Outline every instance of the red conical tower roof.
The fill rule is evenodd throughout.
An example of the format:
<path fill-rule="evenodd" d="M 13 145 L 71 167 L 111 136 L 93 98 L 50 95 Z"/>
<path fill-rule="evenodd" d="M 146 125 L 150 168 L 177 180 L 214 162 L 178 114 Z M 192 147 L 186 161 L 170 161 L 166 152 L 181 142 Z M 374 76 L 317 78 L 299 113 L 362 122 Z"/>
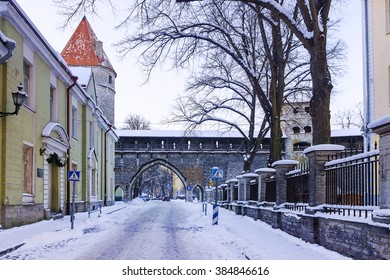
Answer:
<path fill-rule="evenodd" d="M 102 42 L 98 40 L 89 23 L 85 15 L 62 51 L 61 55 L 66 62 L 70 66 L 104 66 L 109 68 L 115 72 L 112 65 L 104 51 L 102 46 Z"/>

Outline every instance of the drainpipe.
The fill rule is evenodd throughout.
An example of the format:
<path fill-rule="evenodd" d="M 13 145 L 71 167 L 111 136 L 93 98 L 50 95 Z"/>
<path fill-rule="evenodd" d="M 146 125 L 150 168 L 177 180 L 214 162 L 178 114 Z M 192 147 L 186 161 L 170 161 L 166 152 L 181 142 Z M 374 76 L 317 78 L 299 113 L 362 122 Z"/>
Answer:
<path fill-rule="evenodd" d="M 104 206 L 107 206 L 107 135 L 112 129 L 112 125 L 110 124 L 108 124 L 109 128 L 105 133 L 104 142 Z"/>
<path fill-rule="evenodd" d="M 70 104 L 70 90 L 76 85 L 78 78 L 79 77 L 73 76 L 71 78 L 73 82 L 67 89 L 67 103 L 66 101 L 67 107 L 67 132 L 69 139 L 70 137 L 70 108 L 69 110 Z M 66 213 L 69 214 L 70 212 L 70 183 L 67 179 L 67 187 L 66 196 L 67 194 Z M 71 161 L 70 163 L 70 145 L 67 150 L 67 158 L 68 156 L 67 169 L 66 175 L 67 177 L 70 170 Z"/>
<path fill-rule="evenodd" d="M 0 39 L 4 45 L 7 50 L 7 54 L 0 58 L 0 65 L 7 61 L 7 59 L 11 57 L 13 54 L 13 50 L 14 50 L 16 46 L 16 42 L 7 38 L 6 37 L 1 35 L 2 33 L 0 32 Z M 5 39 L 5 42 L 3 42 L 3 39 Z"/>
<path fill-rule="evenodd" d="M 371 105 L 373 101 L 371 97 L 372 97 L 371 93 L 371 72 L 370 65 L 371 67 L 370 46 L 370 36 L 371 36 L 369 20 L 370 20 L 369 15 L 369 5 L 368 0 L 364 0 L 362 5 L 363 11 L 363 29 L 364 43 L 363 47 L 364 65 L 364 77 L 365 75 L 364 84 L 364 95 L 363 97 L 365 121 L 363 130 L 364 142 L 364 152 L 370 151 L 371 141 L 370 133 L 367 125 L 372 121 L 371 116 Z"/>

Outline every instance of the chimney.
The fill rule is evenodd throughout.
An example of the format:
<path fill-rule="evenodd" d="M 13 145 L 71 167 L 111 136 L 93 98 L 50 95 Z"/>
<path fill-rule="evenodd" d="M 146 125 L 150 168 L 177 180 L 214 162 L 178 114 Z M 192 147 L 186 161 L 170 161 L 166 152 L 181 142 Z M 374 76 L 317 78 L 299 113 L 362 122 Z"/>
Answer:
<path fill-rule="evenodd" d="M 96 53 L 99 58 L 99 60 L 103 60 L 104 56 L 103 58 L 103 42 L 99 40 L 97 40 L 96 43 Z"/>

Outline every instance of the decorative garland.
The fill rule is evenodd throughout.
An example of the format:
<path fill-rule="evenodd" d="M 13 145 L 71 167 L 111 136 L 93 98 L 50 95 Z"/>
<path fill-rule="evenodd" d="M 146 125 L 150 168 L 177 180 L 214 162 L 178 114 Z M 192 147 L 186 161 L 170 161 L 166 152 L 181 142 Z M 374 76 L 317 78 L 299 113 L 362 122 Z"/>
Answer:
<path fill-rule="evenodd" d="M 63 167 L 67 164 L 67 160 L 66 160 L 63 162 L 62 162 L 57 153 L 52 153 L 52 155 L 51 153 L 47 159 L 47 162 L 50 163 L 54 163 L 59 167 Z"/>

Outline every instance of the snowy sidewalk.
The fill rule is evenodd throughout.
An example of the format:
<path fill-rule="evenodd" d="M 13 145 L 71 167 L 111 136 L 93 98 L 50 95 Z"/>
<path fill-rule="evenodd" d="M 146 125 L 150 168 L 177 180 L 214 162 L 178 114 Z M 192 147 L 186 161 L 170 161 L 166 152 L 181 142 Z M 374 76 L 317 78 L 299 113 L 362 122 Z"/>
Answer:
<path fill-rule="evenodd" d="M 70 216 L 68 215 L 60 219 L 54 220 L 46 220 L 31 224 L 7 229 L 0 229 L 0 257 L 24 245 L 30 239 L 35 236 L 42 235 L 48 232 L 59 232 L 67 229 L 71 230 Z M 91 213 L 89 220 L 87 212 L 77 213 L 75 215 L 74 226 L 76 231 L 82 226 L 99 218 L 100 213 L 99 211 Z M 102 207 L 102 215 L 106 215 L 127 207 L 127 204 L 118 201 L 115 205 L 107 207 Z"/>

